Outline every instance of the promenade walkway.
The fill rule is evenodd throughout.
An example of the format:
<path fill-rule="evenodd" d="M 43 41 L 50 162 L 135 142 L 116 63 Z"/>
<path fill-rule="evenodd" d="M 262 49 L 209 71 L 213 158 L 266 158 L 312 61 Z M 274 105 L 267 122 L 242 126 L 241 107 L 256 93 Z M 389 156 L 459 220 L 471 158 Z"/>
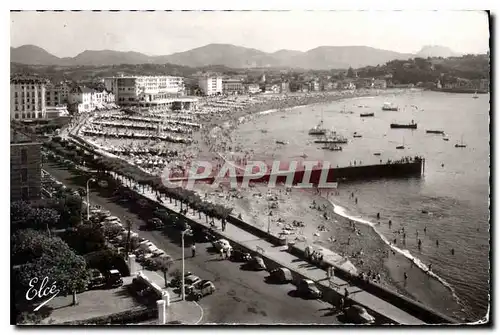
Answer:
<path fill-rule="evenodd" d="M 349 293 L 349 298 L 355 303 L 364 306 L 381 314 L 399 324 L 416 325 L 426 324 L 423 321 L 402 310 L 386 301 L 379 298 L 374 295 L 367 292 L 356 286 L 352 286 L 347 282 L 337 277 L 328 279 L 325 271 L 287 252 L 287 246 L 276 246 L 235 226 L 228 223 L 223 233 L 219 228 L 218 233 L 227 239 L 236 242 L 245 246 L 257 253 L 262 254 L 279 264 L 308 278 L 319 284 L 329 287 L 343 295 L 346 288 Z M 193 215 L 192 210 L 189 210 L 186 216 L 192 220 L 206 227 L 210 227 L 204 219 L 200 220 L 198 214 Z M 175 202 L 170 203 L 167 199 L 161 205 L 175 212 L 180 213 L 180 205 L 175 206 Z M 146 197 L 154 201 L 157 199 L 156 194 L 146 190 L 142 194 Z M 140 189 L 139 184 L 136 188 Z"/>

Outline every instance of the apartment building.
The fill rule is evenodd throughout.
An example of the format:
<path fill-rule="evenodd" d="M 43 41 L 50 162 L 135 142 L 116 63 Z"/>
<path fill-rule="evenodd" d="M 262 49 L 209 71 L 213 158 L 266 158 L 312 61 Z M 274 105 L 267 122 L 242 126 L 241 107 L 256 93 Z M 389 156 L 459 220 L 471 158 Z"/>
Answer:
<path fill-rule="evenodd" d="M 44 79 L 36 77 L 20 76 L 11 79 L 10 84 L 10 112 L 11 120 L 28 121 L 43 119 L 46 117 L 46 88 L 48 81 Z"/>
<path fill-rule="evenodd" d="M 232 95 L 238 94 L 242 94 L 244 91 L 243 83 L 240 80 L 236 79 L 225 79 L 223 80 L 222 81 L 222 90 L 223 94 Z"/>
<path fill-rule="evenodd" d="M 69 99 L 70 87 L 66 83 L 62 82 L 58 84 L 49 83 L 46 88 L 46 106 L 61 106 L 67 104 Z"/>
<path fill-rule="evenodd" d="M 11 165 L 10 178 L 10 190 L 11 201 L 22 200 L 35 200 L 40 198 L 41 194 L 41 143 L 27 135 L 22 133 L 12 127 L 10 128 L 10 161 Z"/>
<path fill-rule="evenodd" d="M 203 77 L 198 79 L 198 85 L 203 94 L 207 96 L 211 96 L 224 93 L 223 92 L 223 82 L 222 77 L 216 76 L 206 76 L 208 77 Z"/>
<path fill-rule="evenodd" d="M 182 77 L 168 76 L 121 76 L 119 77 L 113 77 L 105 78 L 104 82 L 106 90 L 114 95 L 116 103 L 120 105 L 136 105 L 144 103 L 152 103 L 170 98 L 174 96 L 184 95 L 184 80 Z"/>
<path fill-rule="evenodd" d="M 93 99 L 94 90 L 90 88 L 86 87 L 78 86 L 71 90 L 69 97 L 69 103 L 74 111 L 79 113 L 84 112 L 89 112 L 95 110 L 95 105 Z"/>

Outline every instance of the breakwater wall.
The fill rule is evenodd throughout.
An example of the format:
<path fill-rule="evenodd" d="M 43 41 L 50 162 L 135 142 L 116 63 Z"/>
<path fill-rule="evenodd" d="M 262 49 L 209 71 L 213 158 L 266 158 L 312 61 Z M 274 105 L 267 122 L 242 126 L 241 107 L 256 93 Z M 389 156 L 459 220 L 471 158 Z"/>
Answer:
<path fill-rule="evenodd" d="M 317 167 L 307 170 L 299 166 L 295 169 L 290 169 L 281 167 L 279 170 L 284 172 L 275 172 L 268 168 L 268 172 L 259 177 L 252 178 L 249 171 L 247 177 L 239 166 L 235 176 L 233 176 L 237 183 L 268 183 L 273 180 L 278 184 L 286 184 L 291 173 L 292 177 L 292 184 L 297 185 L 303 183 L 310 183 L 314 185 L 320 185 L 328 181 L 328 183 L 347 180 L 367 180 L 381 178 L 396 178 L 423 175 L 425 168 L 425 158 L 417 158 L 406 161 L 389 162 L 380 164 L 342 167 L 333 167 L 327 168 Z M 210 176 L 203 176 L 200 171 L 199 176 L 193 175 L 192 177 L 194 181 L 212 183 L 217 180 L 217 171 L 212 172 Z M 170 179 L 171 182 L 186 182 L 189 178 L 189 173 L 182 177 L 175 177 Z M 221 182 L 227 181 L 228 174 L 226 172 L 226 179 L 222 178 Z M 253 175 L 258 171 L 251 171 Z"/>

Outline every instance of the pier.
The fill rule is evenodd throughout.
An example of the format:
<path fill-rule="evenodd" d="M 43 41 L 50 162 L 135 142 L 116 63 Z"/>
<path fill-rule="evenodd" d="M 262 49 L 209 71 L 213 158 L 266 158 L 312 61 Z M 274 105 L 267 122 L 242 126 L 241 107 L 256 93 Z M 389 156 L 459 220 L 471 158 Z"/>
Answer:
<path fill-rule="evenodd" d="M 316 186 L 322 183 L 330 183 L 349 180 L 370 180 L 380 178 L 401 178 L 419 176 L 423 175 L 425 170 L 425 159 L 420 157 L 416 157 L 398 161 L 390 161 L 380 164 L 343 167 L 335 167 L 323 168 L 320 166 L 316 166 L 311 169 L 306 169 L 303 167 L 298 167 L 291 172 L 283 167 L 278 171 L 274 172 L 269 166 L 267 172 L 260 176 L 251 177 L 257 173 L 254 171 L 245 175 L 244 169 L 231 163 L 236 171 L 236 176 L 230 176 L 226 173 L 225 178 L 221 178 L 226 181 L 232 177 L 235 179 L 238 184 L 249 181 L 252 183 L 268 183 L 272 181 L 278 184 L 286 183 L 293 173 L 293 178 L 292 185 L 297 185 L 310 183 Z M 217 177 L 217 173 L 213 171 L 209 176 L 203 176 L 199 170 L 200 175 L 193 175 L 192 179 L 198 182 L 214 183 Z M 188 181 L 188 174 L 183 176 L 170 178 L 170 182 L 181 182 Z M 321 175 L 326 173 L 326 178 Z M 310 170 L 310 178 L 307 177 Z"/>

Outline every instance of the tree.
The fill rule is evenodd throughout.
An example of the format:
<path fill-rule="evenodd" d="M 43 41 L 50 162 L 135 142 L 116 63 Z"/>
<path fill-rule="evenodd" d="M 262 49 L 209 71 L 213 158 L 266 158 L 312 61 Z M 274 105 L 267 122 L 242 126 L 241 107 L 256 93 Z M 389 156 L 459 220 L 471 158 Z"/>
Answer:
<path fill-rule="evenodd" d="M 352 67 L 349 67 L 349 68 L 347 72 L 347 77 L 349 78 L 353 78 L 354 76 L 354 71 Z"/>
<path fill-rule="evenodd" d="M 25 229 L 32 228 L 30 229 L 42 230 L 46 229 L 50 235 L 50 229 L 56 226 L 60 219 L 60 215 L 55 209 L 49 208 L 40 208 L 28 202 L 22 201 L 11 202 L 11 224 L 14 230 Z"/>
<path fill-rule="evenodd" d="M 13 238 L 13 252 L 12 259 L 14 264 L 23 264 L 15 269 L 15 282 L 16 290 L 26 291 L 29 287 L 29 282 L 35 277 L 40 281 L 47 277 L 50 282 L 55 281 L 58 289 L 64 294 L 73 293 L 73 304 L 77 303 L 76 292 L 85 290 L 89 281 L 89 274 L 87 270 L 85 261 L 82 257 L 75 254 L 67 244 L 58 237 L 50 237 L 33 230 L 21 230 Z"/>
<path fill-rule="evenodd" d="M 165 256 L 167 257 L 160 257 L 154 258 L 152 262 L 151 267 L 154 271 L 161 271 L 163 274 L 165 283 L 165 287 L 168 287 L 167 273 L 171 266 L 172 266 L 173 262 L 172 258 L 169 256 Z"/>
<path fill-rule="evenodd" d="M 60 237 L 73 249 L 79 254 L 83 255 L 94 251 L 101 250 L 105 248 L 105 238 L 103 233 L 96 224 L 77 225 L 76 229 L 66 230 Z"/>
<path fill-rule="evenodd" d="M 118 236 L 121 232 L 121 227 L 117 225 L 105 225 L 103 229 L 104 229 L 104 237 L 109 240 L 111 240 Z"/>

